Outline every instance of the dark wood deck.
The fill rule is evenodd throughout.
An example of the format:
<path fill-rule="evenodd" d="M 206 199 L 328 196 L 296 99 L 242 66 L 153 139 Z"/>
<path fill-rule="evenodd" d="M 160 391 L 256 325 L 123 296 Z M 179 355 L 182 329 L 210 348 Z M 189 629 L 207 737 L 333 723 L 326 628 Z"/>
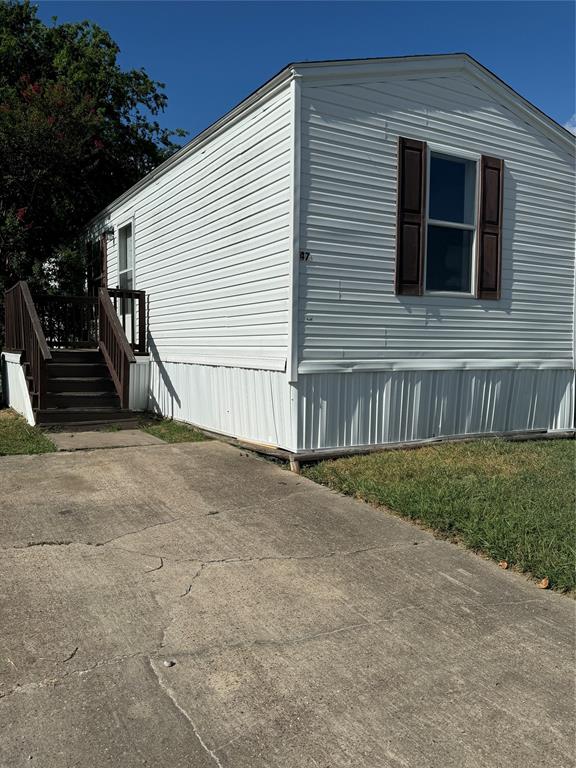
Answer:
<path fill-rule="evenodd" d="M 143 291 L 100 288 L 98 296 L 68 296 L 40 295 L 33 298 L 26 282 L 19 282 L 5 294 L 6 351 L 17 351 L 21 353 L 32 406 L 38 424 L 62 426 L 128 422 L 135 419 L 129 408 L 130 384 L 130 370 L 137 354 L 147 354 L 146 296 Z"/>

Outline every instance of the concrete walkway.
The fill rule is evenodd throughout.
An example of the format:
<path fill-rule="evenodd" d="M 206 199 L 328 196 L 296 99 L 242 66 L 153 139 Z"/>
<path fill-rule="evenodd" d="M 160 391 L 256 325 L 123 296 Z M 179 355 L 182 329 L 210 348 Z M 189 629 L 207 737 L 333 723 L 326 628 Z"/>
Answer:
<path fill-rule="evenodd" d="M 158 444 L 164 444 L 162 440 L 139 429 L 123 429 L 116 431 L 92 430 L 69 432 L 47 432 L 46 436 L 55 444 L 57 451 L 70 451 L 111 448 L 139 447 Z"/>
<path fill-rule="evenodd" d="M 219 442 L 0 458 L 0 766 L 82 767 L 229 768 L 567 768 L 573 764 L 573 654 L 574 604 L 570 599 L 536 589 L 527 581 L 374 508 L 352 501 Z"/>

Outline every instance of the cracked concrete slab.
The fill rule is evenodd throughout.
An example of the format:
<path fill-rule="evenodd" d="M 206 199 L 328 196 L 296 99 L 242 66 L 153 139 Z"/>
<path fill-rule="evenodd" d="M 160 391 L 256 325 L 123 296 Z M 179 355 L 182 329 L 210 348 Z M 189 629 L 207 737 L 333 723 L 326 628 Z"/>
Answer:
<path fill-rule="evenodd" d="M 345 498 L 226 445 L 214 442 L 0 459 L 0 733 L 0 768 L 31 764 L 45 768 L 155 765 L 233 768 L 423 768 L 497 768 L 503 766 L 570 768 L 574 733 L 573 676 L 574 604 L 570 599 L 537 590 L 531 583 L 378 509 Z"/>
<path fill-rule="evenodd" d="M 20 687 L 47 679 L 56 680 L 73 672 L 95 666 L 103 659 L 118 658 L 130 654 L 156 652 L 162 641 L 164 626 L 170 622 L 170 607 L 176 593 L 182 592 L 199 567 L 192 563 L 167 563 L 161 569 L 159 559 L 105 546 L 94 547 L 81 544 L 38 546 L 1 552 L 2 581 L 0 608 L 2 619 L 0 659 L 0 696 Z"/>
<path fill-rule="evenodd" d="M 214 768 L 214 761 L 190 728 L 189 721 L 162 689 L 147 659 L 136 657 L 112 662 L 89 671 L 72 674 L 63 680 L 36 687 L 0 701 L 0 721 L 2 725 L 2 737 L 0 741 L 0 767 L 7 768 L 18 766 L 31 766 L 67 768 L 118 768 L 128 766 L 169 766 L 173 768 Z"/>

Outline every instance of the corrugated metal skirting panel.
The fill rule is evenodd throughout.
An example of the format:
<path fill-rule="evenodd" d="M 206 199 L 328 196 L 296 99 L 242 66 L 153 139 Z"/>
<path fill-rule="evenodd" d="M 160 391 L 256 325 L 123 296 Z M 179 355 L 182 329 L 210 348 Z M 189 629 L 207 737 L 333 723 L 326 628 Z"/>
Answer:
<path fill-rule="evenodd" d="M 150 369 L 150 360 L 148 355 L 136 357 L 136 363 L 133 363 L 130 368 L 129 393 L 129 406 L 131 410 L 140 411 L 144 411 L 148 409 L 149 391 Z"/>
<path fill-rule="evenodd" d="M 211 431 L 294 451 L 290 425 L 291 392 L 285 372 L 215 366 L 210 366 L 152 360 L 150 368 L 150 386 L 149 409 L 164 416 L 191 423 Z"/>
<path fill-rule="evenodd" d="M 21 362 L 21 354 L 5 352 L 0 357 L 0 373 L 2 376 L 3 394 L 6 404 L 11 408 L 22 415 L 30 425 L 35 425 L 35 419 L 31 403 L 24 371 Z"/>
<path fill-rule="evenodd" d="M 299 450 L 306 450 L 348 447 L 421 440 L 434 437 L 541 429 L 570 429 L 573 425 L 574 391 L 574 371 L 567 369 L 539 370 L 514 370 L 384 371 L 360 373 L 320 373 L 300 376 L 298 381 L 299 403 Z"/>

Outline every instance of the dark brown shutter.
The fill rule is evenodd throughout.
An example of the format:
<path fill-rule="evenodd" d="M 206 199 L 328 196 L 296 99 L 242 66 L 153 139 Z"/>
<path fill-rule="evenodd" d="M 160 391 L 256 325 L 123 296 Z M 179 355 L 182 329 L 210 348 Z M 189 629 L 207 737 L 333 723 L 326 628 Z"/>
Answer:
<path fill-rule="evenodd" d="M 426 166 L 426 142 L 399 137 L 398 167 L 397 247 L 396 252 L 396 277 L 395 281 L 396 293 L 402 295 L 421 295 L 423 291 L 423 271 L 425 214 Z"/>
<path fill-rule="evenodd" d="M 500 299 L 501 271 L 502 232 L 503 186 L 503 177 L 504 173 L 503 160 L 482 155 L 481 164 L 480 195 L 480 214 L 478 236 L 478 253 L 477 296 L 481 299 Z"/>

